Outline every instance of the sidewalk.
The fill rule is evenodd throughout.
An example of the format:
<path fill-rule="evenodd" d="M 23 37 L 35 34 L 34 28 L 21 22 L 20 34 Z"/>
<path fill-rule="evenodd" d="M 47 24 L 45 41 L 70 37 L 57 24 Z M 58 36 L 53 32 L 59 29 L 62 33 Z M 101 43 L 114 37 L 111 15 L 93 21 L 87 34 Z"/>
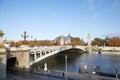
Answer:
<path fill-rule="evenodd" d="M 7 80 L 65 80 L 65 71 L 63 76 L 63 71 L 55 70 L 51 70 L 53 71 L 43 72 L 45 71 L 37 72 L 39 71 L 35 72 L 31 72 L 33 73 L 28 72 L 24 72 L 16 71 L 12 73 L 10 73 L 12 72 L 8 73 L 7 78 Z M 117 80 L 115 78 L 107 77 L 99 76 L 95 75 L 83 74 L 76 73 L 68 72 L 67 77 L 68 80 Z"/>

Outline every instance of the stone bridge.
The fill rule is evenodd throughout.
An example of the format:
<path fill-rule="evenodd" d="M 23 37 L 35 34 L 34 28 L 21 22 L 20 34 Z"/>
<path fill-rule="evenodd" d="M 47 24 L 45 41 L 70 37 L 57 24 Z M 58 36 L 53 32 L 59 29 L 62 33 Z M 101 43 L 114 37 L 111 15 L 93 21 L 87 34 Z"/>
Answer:
<path fill-rule="evenodd" d="M 16 61 L 15 66 L 17 67 L 24 68 L 22 67 L 30 68 L 30 66 L 46 58 L 56 54 L 62 51 L 69 50 L 67 49 L 72 49 L 74 48 L 79 49 L 83 51 L 86 51 L 88 47 L 86 46 L 78 46 L 74 47 L 70 46 L 52 46 L 46 47 L 48 46 L 38 47 L 29 47 L 25 45 L 24 46 L 16 47 L 11 47 L 11 48 L 7 50 L 7 60 L 11 58 L 16 58 Z M 91 50 L 97 50 L 97 52 L 100 48 L 102 51 L 120 51 L 120 47 L 99 47 L 93 46 L 92 45 Z"/>
<path fill-rule="evenodd" d="M 18 47 L 11 47 L 11 48 L 7 50 L 7 60 L 12 59 L 10 58 L 15 58 L 16 59 L 15 66 L 17 67 L 24 68 L 22 67 L 29 68 L 30 68 L 30 66 L 44 59 L 60 52 L 66 50 L 74 48 L 72 46 L 52 46 L 46 47 L 48 46 L 38 47 L 29 47 L 25 45 L 22 46 Z M 75 48 L 80 49 L 84 51 L 86 51 L 86 46 L 76 46 Z"/>
<path fill-rule="evenodd" d="M 39 47 L 29 47 L 25 45 L 24 46 L 16 47 L 9 47 L 11 48 L 4 50 L 6 49 L 0 49 L 0 52 L 6 52 L 7 54 L 6 60 L 8 60 L 12 58 L 15 58 L 16 59 L 15 66 L 17 67 L 24 68 L 22 67 L 29 68 L 30 68 L 30 66 L 46 58 L 56 54 L 62 51 L 69 50 L 67 49 L 71 49 L 74 47 L 70 46 L 53 46 L 45 47 L 47 46 Z M 103 51 L 109 51 L 107 52 L 111 51 L 115 51 L 120 52 L 120 47 L 99 47 L 93 46 L 92 45 L 91 50 L 97 50 L 101 49 Z M 77 46 L 73 48 L 79 49 L 85 51 L 87 50 L 88 46 Z"/>

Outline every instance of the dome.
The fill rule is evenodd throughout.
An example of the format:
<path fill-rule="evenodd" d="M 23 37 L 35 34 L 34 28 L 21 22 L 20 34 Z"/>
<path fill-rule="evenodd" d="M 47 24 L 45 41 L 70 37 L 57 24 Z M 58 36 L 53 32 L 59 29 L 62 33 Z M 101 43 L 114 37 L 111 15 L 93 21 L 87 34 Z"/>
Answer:
<path fill-rule="evenodd" d="M 1 29 L 0 31 L 0 35 L 4 35 L 3 31 Z"/>

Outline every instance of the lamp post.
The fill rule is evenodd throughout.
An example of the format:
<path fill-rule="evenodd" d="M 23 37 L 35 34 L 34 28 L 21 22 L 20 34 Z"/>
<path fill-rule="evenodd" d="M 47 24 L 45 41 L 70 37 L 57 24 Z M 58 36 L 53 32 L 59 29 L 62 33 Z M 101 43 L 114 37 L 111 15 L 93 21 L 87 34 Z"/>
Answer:
<path fill-rule="evenodd" d="M 37 46 L 37 41 L 35 37 L 35 46 Z"/>
<path fill-rule="evenodd" d="M 26 41 L 27 43 L 26 38 L 29 37 L 29 34 L 28 36 L 26 31 L 25 30 L 23 35 L 21 35 L 24 39 L 24 40 L 23 44 L 26 45 Z"/>
<path fill-rule="evenodd" d="M 116 67 L 116 80 L 118 80 L 118 75 L 117 64 Z"/>
<path fill-rule="evenodd" d="M 65 55 L 65 80 L 67 80 L 67 55 Z"/>
<path fill-rule="evenodd" d="M 117 55 L 114 54 L 114 58 L 113 59 L 115 64 L 115 68 L 116 80 L 118 80 L 118 61 L 119 63 Z"/>

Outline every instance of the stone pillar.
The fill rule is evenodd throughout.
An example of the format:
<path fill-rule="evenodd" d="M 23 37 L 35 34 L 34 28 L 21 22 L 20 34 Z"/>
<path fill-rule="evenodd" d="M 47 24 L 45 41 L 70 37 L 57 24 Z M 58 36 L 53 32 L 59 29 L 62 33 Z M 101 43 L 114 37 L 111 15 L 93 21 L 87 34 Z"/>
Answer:
<path fill-rule="evenodd" d="M 88 47 L 91 47 L 91 43 L 90 39 L 91 37 L 89 32 L 88 35 Z"/>
<path fill-rule="evenodd" d="M 88 42 L 87 49 L 90 54 L 91 51 L 91 40 L 90 39 L 91 37 L 89 32 L 87 38 L 88 36 Z"/>
<path fill-rule="evenodd" d="M 2 52 L 0 52 L 0 80 L 6 80 L 6 60 L 7 60 L 6 56 L 6 52 L 4 51 Z M 0 45 L 3 45 L 3 36 L 4 34 L 2 30 L 0 30 Z"/>
<path fill-rule="evenodd" d="M 60 37 L 60 45 L 63 46 L 64 44 L 64 36 L 62 34 Z"/>
<path fill-rule="evenodd" d="M 36 60 L 37 59 L 36 52 L 34 54 L 34 60 Z"/>
<path fill-rule="evenodd" d="M 13 52 L 14 55 L 15 53 L 16 59 L 16 67 L 23 68 L 30 68 L 30 64 L 29 51 L 16 51 L 18 52 Z"/>
<path fill-rule="evenodd" d="M 42 50 L 40 53 L 40 57 L 42 57 Z"/>
<path fill-rule="evenodd" d="M 0 45 L 4 44 L 3 43 L 3 38 L 4 32 L 3 34 L 2 30 L 0 30 Z"/>
<path fill-rule="evenodd" d="M 45 56 L 47 53 L 47 49 L 44 50 Z"/>
<path fill-rule="evenodd" d="M 6 62 L 7 58 L 6 60 L 6 54 L 0 54 L 0 80 L 6 80 Z"/>
<path fill-rule="evenodd" d="M 14 56 L 12 57 L 16 57 L 16 67 L 23 68 L 30 68 L 30 49 L 27 45 L 24 45 L 20 46 L 19 50 L 13 51 L 12 50 L 10 54 Z"/>

